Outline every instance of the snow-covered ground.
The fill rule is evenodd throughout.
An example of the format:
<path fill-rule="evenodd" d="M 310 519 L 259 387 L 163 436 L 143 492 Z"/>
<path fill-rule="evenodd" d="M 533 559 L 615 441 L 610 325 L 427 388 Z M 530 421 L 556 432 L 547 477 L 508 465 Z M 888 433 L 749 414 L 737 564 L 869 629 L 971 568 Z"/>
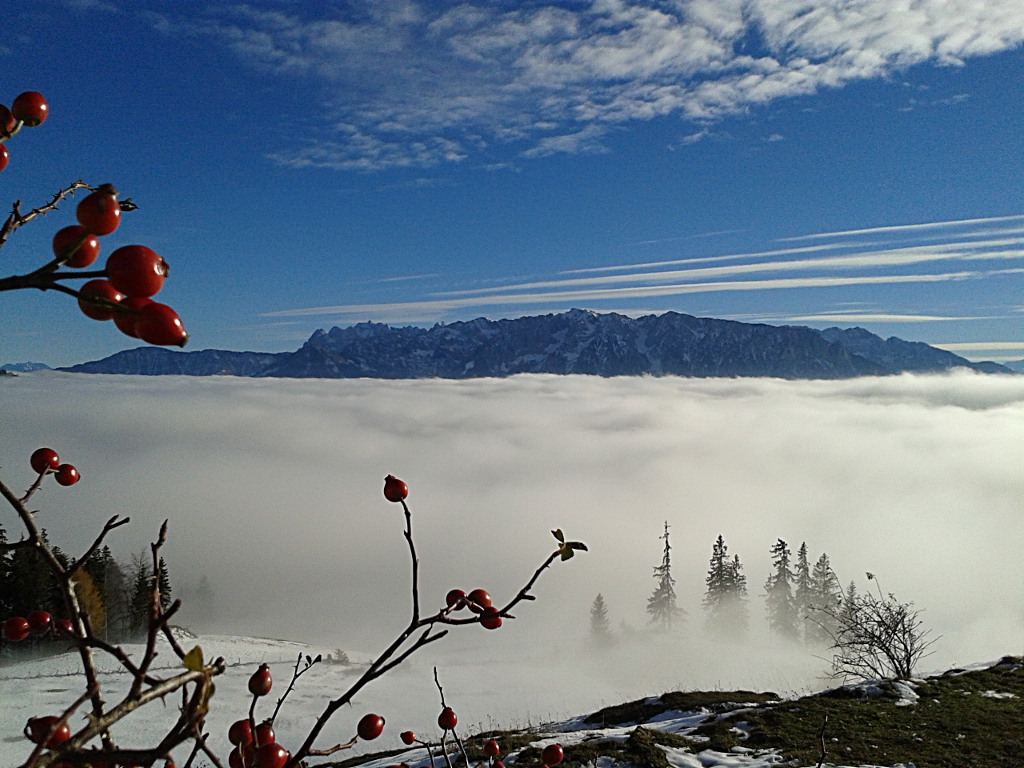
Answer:
<path fill-rule="evenodd" d="M 580 701 L 579 692 L 591 689 L 586 682 L 557 676 L 557 663 L 512 690 L 494 685 L 516 669 L 528 670 L 530 660 L 493 658 L 486 662 L 479 646 L 463 644 L 448 655 L 449 666 L 438 667 L 447 701 L 460 714 L 460 728 L 467 734 L 495 727 L 533 727 L 538 747 L 556 741 L 567 745 L 593 739 L 626 740 L 632 727 L 591 728 L 581 721 L 593 708 L 569 713 L 556 708 Z M 245 716 L 250 698 L 246 688 L 248 678 L 259 662 L 270 662 L 275 681 L 272 693 L 257 710 L 257 718 L 268 716 L 288 682 L 298 654 L 334 653 L 331 649 L 272 639 L 211 635 L 181 639 L 184 647 L 199 643 L 208 659 L 223 655 L 229 668 L 216 682 L 217 690 L 208 720 L 211 745 L 222 755 L 230 750 L 226 735 L 230 722 Z M 356 752 L 399 748 L 398 732 L 409 728 L 428 738 L 437 737 L 436 718 L 440 706 L 429 666 L 415 660 L 373 683 L 356 696 L 352 709 L 340 711 L 317 743 L 321 748 L 349 739 L 359 717 L 371 710 L 383 715 L 388 723 L 380 740 L 357 746 Z M 30 716 L 59 712 L 84 690 L 80 663 L 75 653 L 0 666 L 0 766 L 16 765 L 27 756 L 30 746 L 20 731 Z M 302 677 L 274 724 L 278 740 L 287 747 L 299 743 L 328 699 L 345 690 L 362 672 L 368 659 L 355 656 L 350 665 L 321 663 Z M 664 748 L 674 768 L 721 766 L 756 768 L 777 765 L 781 759 L 772 752 L 754 753 L 741 747 L 728 754 L 700 749 L 697 740 L 692 751 Z M 166 705 L 151 704 L 136 711 L 114 729 L 120 744 L 126 747 L 151 745 L 177 712 L 170 696 Z M 109 657 L 99 656 L 98 665 L 107 702 L 114 702 L 124 693 L 130 680 Z M 647 726 L 686 735 L 710 715 L 668 711 Z M 399 762 L 429 766 L 425 751 L 411 750 L 401 757 L 367 762 L 367 768 L 379 768 Z M 173 659 L 169 646 L 161 642 L 157 668 Z M 142 645 L 124 645 L 130 655 L 142 654 Z"/>

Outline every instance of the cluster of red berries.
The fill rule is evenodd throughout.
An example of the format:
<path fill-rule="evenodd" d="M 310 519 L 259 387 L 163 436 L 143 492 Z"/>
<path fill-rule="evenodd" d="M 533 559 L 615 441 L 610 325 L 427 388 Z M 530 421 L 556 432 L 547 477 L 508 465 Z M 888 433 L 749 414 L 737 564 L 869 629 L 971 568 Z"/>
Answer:
<path fill-rule="evenodd" d="M 69 486 L 78 482 L 81 477 L 75 466 L 61 462 L 58 454 L 51 448 L 39 448 L 30 456 L 30 464 L 33 470 L 39 475 L 54 474 L 56 480 L 60 485 Z"/>
<path fill-rule="evenodd" d="M 449 609 L 457 611 L 467 607 L 476 613 L 481 615 L 480 624 L 488 629 L 498 629 L 502 624 L 502 619 L 497 608 L 493 607 L 490 595 L 484 589 L 475 589 L 467 595 L 463 590 L 453 589 L 446 595 L 446 603 Z M 390 474 L 385 477 L 383 492 L 386 499 L 391 502 L 398 503 L 403 502 L 408 496 L 409 491 L 408 486 L 405 482 Z"/>
<path fill-rule="evenodd" d="M 22 126 L 35 127 L 41 124 L 46 118 L 48 114 L 48 105 L 43 95 L 35 91 L 28 91 L 20 94 L 15 98 L 10 109 L 0 103 L 0 140 L 6 139 L 14 135 Z M 7 167 L 9 159 L 9 152 L 4 144 L 0 142 L 0 171 Z"/>
<path fill-rule="evenodd" d="M 93 319 L 104 321 L 113 319 L 115 324 L 124 334 L 157 345 L 185 346 L 189 337 L 177 313 L 168 305 L 153 301 L 151 297 L 161 289 L 169 271 L 168 263 L 154 251 L 145 245 L 132 244 L 115 249 L 106 260 L 106 279 L 89 280 L 79 290 L 79 305 L 83 313 Z M 79 224 L 66 227 L 57 232 L 52 243 L 55 256 L 62 265 L 73 268 L 88 267 L 98 257 L 100 248 L 98 237 L 112 233 L 120 224 L 121 210 L 116 188 L 105 183 L 85 197 L 77 206 L 76 213 Z"/>
<path fill-rule="evenodd" d="M 229 755 L 229 768 L 283 768 L 291 756 L 288 750 L 276 742 L 271 720 L 265 721 L 255 726 L 246 718 L 235 722 L 229 728 L 228 737 L 234 748 Z M 268 664 L 264 663 L 253 673 L 248 682 L 249 692 L 256 698 L 266 696 L 270 691 L 273 683 Z M 358 737 L 365 740 L 372 740 L 381 735 L 385 722 L 379 715 L 370 713 L 361 718 L 357 726 Z"/>
<path fill-rule="evenodd" d="M 487 591 L 478 588 L 473 590 L 467 595 L 462 589 L 451 589 L 446 596 L 446 604 L 451 610 L 456 611 L 467 608 L 481 616 L 480 621 L 481 625 L 488 629 L 498 629 L 502 624 L 502 619 L 497 608 L 493 607 L 491 597 Z"/>
<path fill-rule="evenodd" d="M 53 619 L 50 613 L 44 610 L 37 610 L 29 613 L 27 617 L 10 617 L 3 623 L 2 634 L 5 639 L 11 642 L 20 642 L 30 635 L 41 636 L 52 630 L 56 636 L 71 638 L 74 634 L 73 624 L 67 619 Z"/>
<path fill-rule="evenodd" d="M 117 249 L 107 258 L 106 278 L 87 281 L 78 291 L 80 309 L 89 317 L 103 321 L 112 319 L 123 333 L 151 344 L 185 346 L 188 336 L 177 313 L 170 306 L 153 301 L 151 297 L 160 290 L 168 273 L 168 264 L 151 249 L 142 245 L 128 245 Z M 99 255 L 99 237 L 115 232 L 120 222 L 122 205 L 117 198 L 117 191 L 111 184 L 103 184 L 79 203 L 75 213 L 80 224 L 66 227 L 57 232 L 52 243 L 57 267 L 83 268 L 93 263 Z M 0 141 L 11 137 L 24 126 L 37 127 L 47 118 L 49 107 L 43 96 L 36 91 L 27 91 L 16 97 L 10 109 L 0 104 Z M 10 155 L 4 144 L 0 143 L 0 170 L 6 167 Z"/>

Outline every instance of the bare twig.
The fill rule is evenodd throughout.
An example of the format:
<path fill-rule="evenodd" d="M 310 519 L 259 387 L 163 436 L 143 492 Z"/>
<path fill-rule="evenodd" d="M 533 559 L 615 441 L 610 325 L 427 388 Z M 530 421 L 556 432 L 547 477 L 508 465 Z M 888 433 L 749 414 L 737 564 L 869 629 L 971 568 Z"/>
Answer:
<path fill-rule="evenodd" d="M 86 562 L 99 548 L 107 534 L 111 531 L 130 522 L 130 518 L 125 518 L 122 520 L 118 521 L 119 515 L 115 515 L 109 519 L 89 550 L 68 569 L 68 578 L 73 578 L 78 569 L 84 566 Z"/>
<path fill-rule="evenodd" d="M 284 694 L 278 699 L 273 713 L 269 721 L 271 724 L 275 721 L 279 711 L 284 702 L 293 689 L 298 678 L 311 669 L 316 664 L 322 660 L 320 653 L 314 659 L 307 655 L 306 658 L 306 666 L 300 670 L 300 666 L 304 655 L 300 652 L 296 661 L 295 667 L 291 681 Z"/>
<path fill-rule="evenodd" d="M 824 716 L 823 723 L 819 734 L 820 752 L 819 759 L 815 768 L 821 768 L 827 756 L 825 742 L 825 734 L 828 721 L 828 716 L 827 712 Z"/>
<path fill-rule="evenodd" d="M 418 649 L 445 636 L 447 630 L 430 634 L 435 624 L 464 625 L 480 623 L 480 614 L 467 618 L 454 618 L 450 615 L 456 606 L 447 607 L 429 616 L 423 617 L 419 616 L 418 560 L 412 536 L 411 513 L 403 500 L 402 505 L 406 520 L 406 538 L 409 545 L 412 569 L 413 615 L 408 625 L 385 650 L 378 655 L 363 674 L 339 697 L 328 702 L 307 735 L 302 745 L 292 755 L 284 768 L 296 768 L 310 754 L 316 739 L 327 723 L 339 709 L 350 701 L 365 686 L 402 662 Z M 563 551 L 560 545 L 536 570 L 526 584 L 508 604 L 497 613 L 503 617 L 514 618 L 507 612 L 521 601 L 535 599 L 528 593 L 539 577 Z M 426 628 L 409 646 L 405 645 L 415 633 Z M 574 541 L 580 550 L 585 546 Z M 447 760 L 447 749 L 442 745 Z"/>

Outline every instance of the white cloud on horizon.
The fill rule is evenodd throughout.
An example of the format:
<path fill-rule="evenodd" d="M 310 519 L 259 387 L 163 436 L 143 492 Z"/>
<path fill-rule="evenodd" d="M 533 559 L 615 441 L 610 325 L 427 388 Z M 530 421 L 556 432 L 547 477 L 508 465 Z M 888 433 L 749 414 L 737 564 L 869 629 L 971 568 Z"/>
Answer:
<path fill-rule="evenodd" d="M 601 136 L 616 125 L 672 114 L 704 124 L 780 99 L 841 87 L 852 81 L 882 77 L 923 62 L 957 66 L 966 59 L 1016 48 L 1024 41 L 1024 8 L 1010 0 L 977 3 L 966 0 L 825 0 L 813 5 L 795 0 L 677 0 L 673 2 L 598 0 L 585 4 L 540 4 L 510 10 L 486 3 L 436 4 L 396 0 L 357 3 L 329 18 L 307 16 L 301 5 L 267 9 L 241 3 L 184 20 L 165 15 L 154 22 L 161 30 L 214 37 L 246 63 L 279 74 L 311 78 L 322 85 L 331 114 L 329 123 L 306 137 L 306 145 L 279 150 L 273 159 L 288 165 L 368 170 L 459 161 L 494 144 L 515 143 L 523 156 L 602 151 Z M 756 37 L 765 48 L 751 55 L 747 45 Z M 707 135 L 703 127 L 689 137 L 695 141 Z"/>
<path fill-rule="evenodd" d="M 452 645 L 494 643 L 498 654 L 522 654 L 521 676 L 535 667 L 593 665 L 593 659 L 574 652 L 596 593 L 603 592 L 614 619 L 642 629 L 663 520 L 671 522 L 677 594 L 690 615 L 690 634 L 654 666 L 642 652 L 626 656 L 636 682 L 713 687 L 718 673 L 737 686 L 765 684 L 764 654 L 731 653 L 729 668 L 706 667 L 692 649 L 700 644 L 700 600 L 712 542 L 721 533 L 749 576 L 753 626 L 763 627 L 762 583 L 770 568 L 768 547 L 779 537 L 829 555 L 844 584 L 873 570 L 886 588 L 926 609 L 925 620 L 943 638 L 928 666 L 942 667 L 1011 653 L 1024 630 L 1017 589 L 1022 580 L 1020 437 L 1024 424 L 1024 377 L 959 374 L 865 378 L 837 382 L 633 377 L 533 376 L 463 381 L 302 380 L 25 374 L 4 390 L 0 458 L 5 483 L 19 489 L 32 481 L 26 458 L 37 446 L 50 445 L 81 470 L 83 481 L 67 490 L 50 483 L 33 500 L 39 522 L 66 552 L 81 552 L 112 513 L 133 518 L 108 541 L 120 560 L 146 546 L 165 517 L 171 519 L 167 554 L 172 582 L 180 590 L 207 574 L 217 595 L 218 630 L 315 642 L 362 651 L 377 647 L 408 619 L 408 563 L 400 511 L 381 497 L 382 477 L 392 472 L 409 482 L 425 603 L 435 606 L 450 587 L 487 587 L 496 597 L 513 594 L 554 545 L 549 530 L 558 527 L 588 543 L 592 551 L 543 575 L 532 602 L 494 636 L 474 627 Z M 804 650 L 808 679 L 819 673 L 823 663 Z M 619 701 L 662 692 L 629 689 Z M 0 520 L 9 533 L 18 529 L 5 508 Z M 620 695 L 602 683 L 587 695 Z"/>

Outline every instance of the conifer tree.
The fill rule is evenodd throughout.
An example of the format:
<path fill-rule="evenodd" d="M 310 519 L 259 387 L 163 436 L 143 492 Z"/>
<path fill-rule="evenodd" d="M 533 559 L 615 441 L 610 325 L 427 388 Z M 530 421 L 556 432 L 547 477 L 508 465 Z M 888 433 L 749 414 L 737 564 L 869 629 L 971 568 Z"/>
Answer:
<path fill-rule="evenodd" d="M 158 564 L 158 588 L 161 607 L 165 610 L 169 608 L 172 602 L 171 594 L 172 589 L 165 560 L 161 557 Z"/>
<path fill-rule="evenodd" d="M 809 607 L 812 603 L 811 575 L 806 542 L 802 542 L 797 554 L 797 563 L 794 572 L 794 608 L 797 619 L 798 634 L 802 636 L 805 642 L 808 642 L 811 624 L 808 618 Z"/>
<path fill-rule="evenodd" d="M 0 524 L 0 616 L 7 617 L 12 614 L 13 590 L 11 568 L 12 558 L 11 551 L 4 548 L 7 543 L 7 535 L 5 529 Z"/>
<path fill-rule="evenodd" d="M 706 580 L 707 589 L 703 602 L 703 606 L 707 614 L 706 622 L 708 630 L 715 634 L 741 635 L 745 633 L 748 619 L 746 604 L 746 577 L 742 573 L 742 567 L 737 554 L 731 561 L 728 557 L 727 545 L 720 534 L 714 545 L 708 573 Z"/>
<path fill-rule="evenodd" d="M 843 591 L 826 553 L 822 553 L 813 568 L 811 575 L 811 600 L 809 605 L 811 620 L 806 626 L 807 634 L 806 639 L 809 644 L 826 645 L 830 643 L 838 624 L 833 613 L 842 603 Z"/>
<path fill-rule="evenodd" d="M 857 606 L 857 598 L 858 596 L 855 581 L 851 580 L 845 592 L 842 596 L 839 615 L 840 622 L 847 625 L 853 625 Z"/>
<path fill-rule="evenodd" d="M 152 577 L 144 550 L 140 555 L 133 555 L 131 566 L 131 591 L 129 633 L 133 636 L 137 636 L 147 631 L 149 623 L 152 594 Z"/>
<path fill-rule="evenodd" d="M 667 520 L 664 525 L 664 534 L 660 538 L 664 540 L 663 558 L 661 565 L 654 568 L 654 576 L 658 584 L 652 595 L 648 600 L 647 611 L 651 616 L 650 623 L 656 623 L 664 630 L 671 630 L 674 619 L 681 619 L 685 617 L 685 611 L 677 606 L 676 595 L 674 588 L 675 581 L 671 574 L 671 564 L 669 534 L 669 528 Z"/>
<path fill-rule="evenodd" d="M 765 591 L 767 615 L 770 633 L 786 639 L 795 640 L 798 636 L 798 624 L 795 600 L 792 587 L 794 578 L 790 565 L 791 551 L 784 540 L 780 539 L 771 548 L 774 572 L 770 574 L 764 585 Z"/>
<path fill-rule="evenodd" d="M 590 627 L 592 636 L 599 641 L 606 641 L 610 636 L 610 623 L 606 604 L 602 595 L 599 593 L 593 602 L 590 613 Z"/>

